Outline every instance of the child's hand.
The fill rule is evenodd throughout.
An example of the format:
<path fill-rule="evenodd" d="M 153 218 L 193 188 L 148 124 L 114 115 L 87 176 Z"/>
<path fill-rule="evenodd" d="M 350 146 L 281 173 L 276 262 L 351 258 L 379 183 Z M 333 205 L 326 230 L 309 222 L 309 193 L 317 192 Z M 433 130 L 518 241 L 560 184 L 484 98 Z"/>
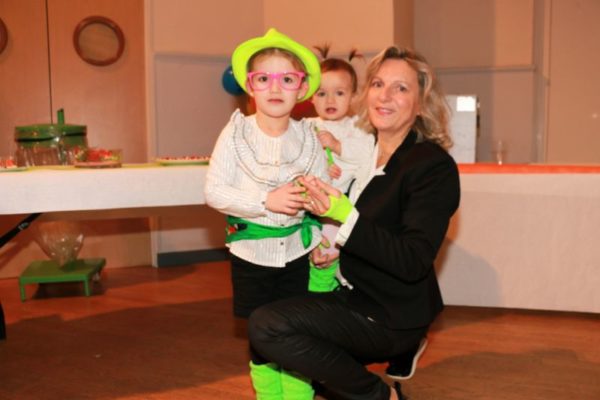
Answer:
<path fill-rule="evenodd" d="M 339 179 L 341 176 L 342 172 L 341 168 L 337 165 L 336 164 L 332 164 L 332 165 L 328 167 L 328 174 L 331 179 Z"/>
<path fill-rule="evenodd" d="M 323 253 L 319 245 L 314 249 L 313 249 L 310 255 L 310 259 L 315 267 L 320 269 L 329 267 L 335 260 L 339 258 L 339 253 L 334 255 L 330 255 L 329 253 Z"/>
<path fill-rule="evenodd" d="M 329 194 L 339 198 L 342 194 L 339 190 L 323 182 L 319 179 L 315 177 L 310 176 L 308 177 L 301 177 L 297 179 L 304 187 L 307 191 L 307 200 L 303 207 L 314 215 L 324 215 L 330 206 Z"/>
<path fill-rule="evenodd" d="M 341 155 L 341 142 L 334 137 L 331 133 L 327 131 L 322 130 L 317 133 L 317 137 L 323 147 L 329 147 L 333 152 L 339 156 Z"/>
<path fill-rule="evenodd" d="M 281 213 L 292 216 L 296 215 L 299 211 L 303 209 L 306 202 L 308 201 L 303 194 L 307 191 L 304 187 L 296 185 L 291 182 L 275 189 L 268 193 L 265 206 L 268 210 L 277 213 Z"/>

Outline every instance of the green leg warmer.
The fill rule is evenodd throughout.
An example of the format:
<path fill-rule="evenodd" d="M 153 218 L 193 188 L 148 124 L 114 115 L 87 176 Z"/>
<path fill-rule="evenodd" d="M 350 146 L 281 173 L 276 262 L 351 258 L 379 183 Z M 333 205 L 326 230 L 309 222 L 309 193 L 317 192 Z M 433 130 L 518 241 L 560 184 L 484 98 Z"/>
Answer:
<path fill-rule="evenodd" d="M 281 383 L 283 394 L 283 400 L 313 400 L 315 395 L 314 390 L 309 379 L 295 372 L 282 370 L 281 373 Z"/>
<path fill-rule="evenodd" d="M 330 292 L 339 286 L 339 282 L 336 278 L 336 273 L 338 269 L 339 265 L 339 259 L 338 259 L 328 267 L 320 269 L 321 268 L 316 268 L 312 262 L 310 263 L 309 280 L 309 288 L 308 286 L 310 292 Z"/>
<path fill-rule="evenodd" d="M 271 363 L 259 365 L 250 362 L 250 374 L 253 386 L 255 390 L 257 400 L 283 400 L 281 373 L 279 368 L 275 363 Z"/>

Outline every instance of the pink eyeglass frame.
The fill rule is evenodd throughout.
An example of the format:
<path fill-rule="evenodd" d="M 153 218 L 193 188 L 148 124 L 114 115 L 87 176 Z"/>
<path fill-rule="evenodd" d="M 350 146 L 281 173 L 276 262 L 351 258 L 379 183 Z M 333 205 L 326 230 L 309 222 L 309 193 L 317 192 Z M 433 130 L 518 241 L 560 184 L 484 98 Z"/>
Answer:
<path fill-rule="evenodd" d="M 299 71 L 289 71 L 276 73 L 272 73 L 261 71 L 253 71 L 247 73 L 247 78 L 248 84 L 252 90 L 257 91 L 269 90 L 272 86 L 274 81 L 277 80 L 279 85 L 282 89 L 290 91 L 297 90 L 302 86 L 303 80 L 306 76 L 306 73 Z M 298 76 L 301 80 L 300 84 L 297 88 L 293 89 L 288 89 L 281 85 L 280 81 L 281 77 L 289 74 Z M 259 74 L 266 74 L 269 78 L 268 86 L 263 89 L 259 89 L 255 88 L 252 84 L 252 77 Z"/>

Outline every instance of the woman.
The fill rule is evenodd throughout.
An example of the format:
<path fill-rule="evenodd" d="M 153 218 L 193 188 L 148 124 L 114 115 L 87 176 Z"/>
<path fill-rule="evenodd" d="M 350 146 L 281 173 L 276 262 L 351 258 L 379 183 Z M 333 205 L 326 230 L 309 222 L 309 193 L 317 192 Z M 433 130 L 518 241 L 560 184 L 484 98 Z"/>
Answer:
<path fill-rule="evenodd" d="M 415 348 L 426 334 L 428 327 L 443 307 L 433 263 L 447 231 L 450 219 L 458 206 L 460 193 L 457 166 L 445 150 L 451 143 L 448 133 L 448 111 L 431 69 L 424 58 L 416 52 L 391 46 L 375 57 L 368 66 L 365 89 L 362 96 L 359 123 L 378 137 L 371 164 L 364 168 L 364 177 L 359 177 L 351 188 L 350 199 L 316 178 L 305 178 L 302 182 L 309 193 L 306 208 L 314 214 L 327 216 L 342 223 L 336 241 L 342 248 L 340 262 L 342 273 L 351 286 L 334 292 L 294 298 L 273 303 L 255 311 L 249 320 L 250 339 L 255 349 L 268 359 L 317 381 L 333 392 L 346 399 L 397 399 L 401 397 L 399 389 L 393 391 L 381 378 L 364 367 L 365 362 L 393 357 Z"/>

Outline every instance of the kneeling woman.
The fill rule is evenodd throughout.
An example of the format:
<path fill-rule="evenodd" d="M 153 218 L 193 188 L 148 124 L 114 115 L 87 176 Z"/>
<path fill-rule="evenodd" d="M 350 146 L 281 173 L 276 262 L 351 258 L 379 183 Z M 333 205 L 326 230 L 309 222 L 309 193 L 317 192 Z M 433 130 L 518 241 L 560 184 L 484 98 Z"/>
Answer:
<path fill-rule="evenodd" d="M 423 57 L 416 52 L 390 47 L 374 58 L 368 66 L 365 89 L 362 96 L 359 124 L 376 135 L 377 143 L 371 163 L 363 168 L 364 175 L 357 178 L 348 198 L 316 178 L 305 178 L 303 182 L 311 200 L 305 207 L 314 214 L 327 216 L 342 223 L 336 241 L 342 247 L 340 263 L 342 273 L 351 286 L 329 293 L 308 295 L 280 301 L 259 308 L 251 315 L 249 327 L 252 345 L 263 356 L 287 369 L 296 371 L 320 383 L 343 398 L 360 400 L 397 399 L 399 394 L 388 386 L 379 376 L 368 371 L 363 363 L 373 360 L 393 358 L 417 346 L 443 305 L 433 264 L 446 233 L 450 219 L 458 206 L 460 193 L 457 166 L 446 150 L 452 144 L 448 132 L 448 111 L 432 70 Z M 312 255 L 318 259 L 318 249 Z"/>

